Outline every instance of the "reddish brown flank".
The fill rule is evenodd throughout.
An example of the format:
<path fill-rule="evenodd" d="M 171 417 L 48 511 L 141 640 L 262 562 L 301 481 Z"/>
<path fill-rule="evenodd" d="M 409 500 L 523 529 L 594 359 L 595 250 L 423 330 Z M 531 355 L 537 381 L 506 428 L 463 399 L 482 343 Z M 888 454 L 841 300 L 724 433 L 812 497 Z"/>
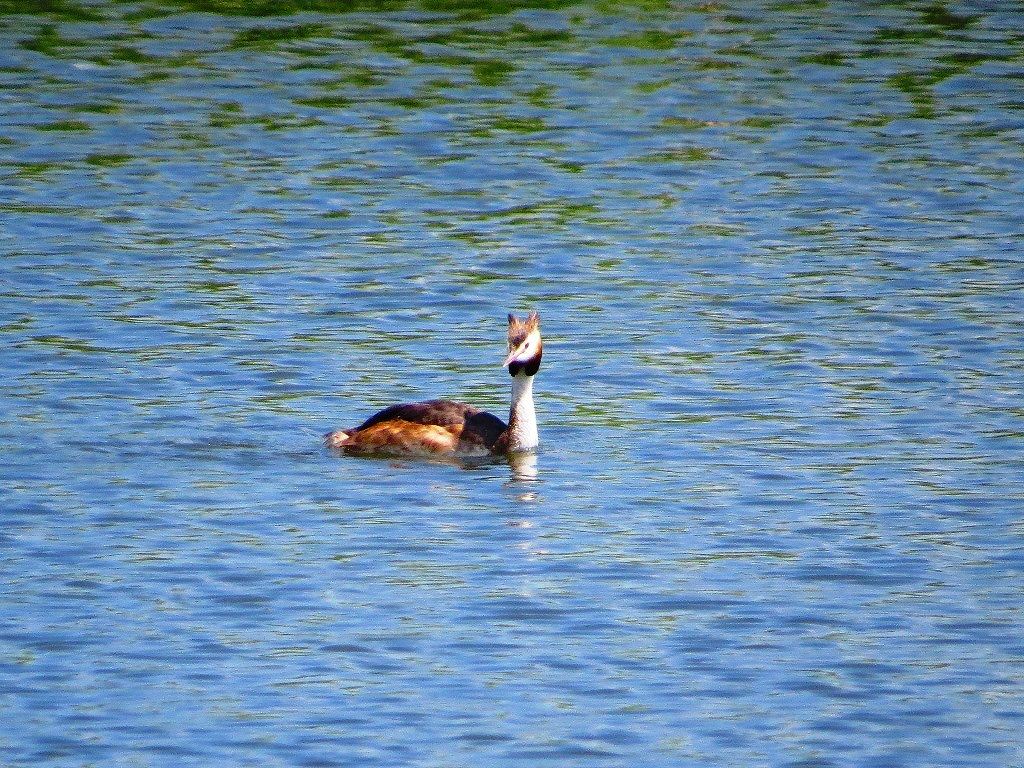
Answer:
<path fill-rule="evenodd" d="M 437 425 L 425 425 L 397 419 L 374 425 L 367 429 L 358 431 L 338 446 L 351 453 L 394 453 L 401 454 L 420 453 L 424 454 L 453 453 L 457 449 L 461 427 L 448 428 Z"/>

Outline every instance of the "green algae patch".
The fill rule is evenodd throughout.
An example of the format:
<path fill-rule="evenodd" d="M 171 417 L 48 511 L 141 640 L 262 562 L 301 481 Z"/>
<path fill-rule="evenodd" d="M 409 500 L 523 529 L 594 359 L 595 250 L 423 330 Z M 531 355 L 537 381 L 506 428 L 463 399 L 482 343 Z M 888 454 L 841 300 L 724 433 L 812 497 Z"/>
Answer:
<path fill-rule="evenodd" d="M 68 108 L 72 111 L 93 114 L 116 114 L 121 112 L 123 108 L 121 104 L 116 102 L 96 102 L 69 106 Z"/>
<path fill-rule="evenodd" d="M 59 335 L 42 335 L 31 337 L 31 341 L 41 346 L 53 348 L 65 352 L 70 352 L 86 354 L 98 354 L 110 351 L 96 345 L 89 340 Z"/>
<path fill-rule="evenodd" d="M 691 33 L 684 31 L 670 31 L 655 29 L 648 29 L 640 32 L 607 39 L 603 41 L 608 45 L 616 47 L 624 47 L 660 51 L 666 51 L 675 48 L 681 40 L 691 36 Z"/>
<path fill-rule="evenodd" d="M 527 9 L 538 9 L 559 10 L 576 4 L 576 0 L 422 0 L 418 5 L 424 10 L 449 13 L 465 18 L 485 18 L 490 16 L 505 15 L 517 11 Z"/>
<path fill-rule="evenodd" d="M 835 51 L 828 51 L 819 53 L 807 55 L 800 58 L 802 63 L 839 67 L 847 65 L 847 61 L 843 54 Z"/>
<path fill-rule="evenodd" d="M 541 117 L 518 118 L 512 117 L 500 117 L 494 119 L 491 126 L 494 130 L 526 134 L 539 132 L 547 129 L 547 126 Z"/>
<path fill-rule="evenodd" d="M 330 37 L 334 35 L 333 30 L 327 25 L 310 23 L 290 26 L 254 27 L 237 33 L 229 45 L 230 48 L 243 49 L 247 48 L 262 49 L 269 49 L 278 45 L 317 38 Z"/>
<path fill-rule="evenodd" d="M 640 93 L 648 94 L 657 92 L 674 85 L 678 84 L 679 80 L 676 78 L 666 78 L 659 80 L 640 83 L 634 86 L 634 90 Z"/>
<path fill-rule="evenodd" d="M 170 71 L 161 69 L 148 72 L 137 77 L 130 78 L 126 81 L 134 85 L 148 85 L 154 83 L 170 80 L 175 77 L 175 73 Z"/>
<path fill-rule="evenodd" d="M 662 120 L 660 124 L 663 128 L 687 131 L 696 131 L 705 129 L 713 125 L 707 121 L 688 117 L 667 117 Z"/>
<path fill-rule="evenodd" d="M 365 68 L 356 68 L 349 72 L 318 83 L 319 87 L 327 89 L 339 89 L 352 87 L 363 89 L 384 85 L 387 81 L 386 77 L 376 70 Z"/>
<path fill-rule="evenodd" d="M 872 38 L 867 42 L 867 46 L 908 43 L 920 42 L 937 37 L 935 30 L 925 29 L 899 28 L 881 28 L 875 32 Z"/>
<path fill-rule="evenodd" d="M 84 121 L 68 119 L 66 120 L 60 120 L 48 123 L 40 124 L 33 126 L 36 130 L 58 132 L 83 132 L 92 130 L 90 124 Z"/>
<path fill-rule="evenodd" d="M 562 160 L 551 158 L 544 158 L 543 161 L 549 166 L 565 172 L 575 174 L 581 173 L 587 168 L 584 164 L 575 162 Z"/>
<path fill-rule="evenodd" d="M 935 107 L 935 96 L 933 90 L 934 86 L 962 72 L 965 68 L 961 66 L 940 66 L 924 72 L 913 72 L 905 71 L 889 76 L 884 83 L 889 86 L 906 94 L 914 107 L 911 117 L 922 118 L 933 118 L 936 112 Z"/>
<path fill-rule="evenodd" d="M 571 32 L 566 30 L 537 28 L 518 22 L 503 30 L 482 29 L 466 26 L 456 28 L 450 31 L 434 34 L 421 40 L 422 42 L 478 50 L 493 50 L 512 46 L 521 47 L 551 47 L 574 41 L 577 37 Z"/>
<path fill-rule="evenodd" d="M 439 95 L 424 94 L 422 95 L 416 95 L 392 97 L 381 99 L 380 103 L 409 110 L 421 110 L 452 103 L 452 99 Z"/>
<path fill-rule="evenodd" d="M 133 47 L 127 46 L 120 46 L 114 48 L 104 57 L 106 61 L 140 64 L 154 63 L 161 61 L 160 57 L 147 54 Z"/>
<path fill-rule="evenodd" d="M 0 16 L 19 14 L 28 15 L 43 15 L 61 18 L 70 21 L 100 21 L 105 17 L 94 8 L 90 8 L 67 0 L 0 0 Z"/>
<path fill-rule="evenodd" d="M 168 3 L 142 7 L 133 13 L 133 18 L 145 19 L 173 13 L 175 9 L 195 12 L 258 18 L 288 16 L 300 13 L 342 14 L 359 12 L 380 13 L 411 9 L 448 14 L 470 20 L 506 15 L 526 9 L 562 10 L 578 4 L 578 0 L 421 0 L 417 2 L 410 0 L 173 0 Z M 606 13 L 620 12 L 623 6 L 642 11 L 646 10 L 657 11 L 670 7 L 669 0 L 631 0 L 619 3 L 606 0 L 598 4 L 597 10 Z M 89 10 L 68 2 L 61 3 L 56 0 L 28 0 L 35 5 L 67 6 L 67 12 L 89 13 Z M 21 5 L 17 0 L 0 0 L 0 7 Z M 562 33 L 540 30 L 540 37 Z"/>
<path fill-rule="evenodd" d="M 39 29 L 35 37 L 22 40 L 19 44 L 22 48 L 53 57 L 58 57 L 71 54 L 75 48 L 81 47 L 82 43 L 78 40 L 62 37 L 54 25 L 46 25 Z"/>
<path fill-rule="evenodd" d="M 498 86 L 505 83 L 516 69 L 512 64 L 504 61 L 495 59 L 476 62 L 472 64 L 473 73 L 478 82 L 483 86 Z"/>
<path fill-rule="evenodd" d="M 269 132 L 287 130 L 295 130 L 319 127 L 323 125 L 323 121 L 315 117 L 301 116 L 286 113 L 282 114 L 264 114 L 255 118 L 253 122 Z"/>
<path fill-rule="evenodd" d="M 215 128 L 229 128 L 248 123 L 250 120 L 245 116 L 241 105 L 237 102 L 224 102 L 217 105 L 216 110 L 212 112 L 209 117 L 209 126 Z"/>
<path fill-rule="evenodd" d="M 348 13 L 360 11 L 381 12 L 402 9 L 409 3 L 393 0 L 179 0 L 175 4 L 180 8 L 193 11 L 234 16 L 264 17 L 283 16 L 306 12 L 323 13 Z"/>
<path fill-rule="evenodd" d="M 962 30 L 974 24 L 979 17 L 957 14 L 949 11 L 943 3 L 936 3 L 927 7 L 920 9 L 921 21 L 927 24 L 953 30 Z"/>
<path fill-rule="evenodd" d="M 596 0 L 594 8 L 601 13 L 609 15 L 620 14 L 625 10 L 644 12 L 656 12 L 670 10 L 674 4 L 673 0 Z M 704 6 L 696 6 L 700 8 L 712 5 L 709 3 Z"/>
<path fill-rule="evenodd" d="M 323 109 L 341 109 L 349 107 L 352 103 L 352 99 L 346 97 L 333 95 L 323 95 L 294 99 L 293 103 L 299 105 Z"/>
<path fill-rule="evenodd" d="M 639 158 L 640 162 L 650 163 L 673 162 L 698 163 L 714 159 L 714 153 L 708 148 L 697 146 L 688 146 L 650 153 Z"/>
<path fill-rule="evenodd" d="M 87 164 L 98 167 L 119 167 L 129 162 L 134 159 L 132 155 L 119 153 L 93 153 L 85 157 L 84 160 Z"/>
<path fill-rule="evenodd" d="M 734 69 L 740 66 L 736 63 L 725 59 L 709 58 L 698 59 L 694 65 L 695 71 L 705 71 L 728 70 Z"/>
<path fill-rule="evenodd" d="M 600 206 L 594 203 L 561 198 L 542 202 L 508 207 L 465 215 L 463 220 L 480 221 L 499 221 L 507 225 L 553 226 L 563 227 L 579 222 L 594 224 L 608 223 L 602 215 Z"/>
<path fill-rule="evenodd" d="M 784 124 L 788 122 L 786 118 L 769 116 L 752 116 L 741 120 L 736 124 L 743 127 L 760 130 L 768 130 Z"/>
<path fill-rule="evenodd" d="M 882 128 L 888 125 L 896 119 L 897 115 L 885 113 L 875 113 L 862 115 L 855 117 L 849 121 L 850 125 L 855 127 L 876 128 Z"/>
<path fill-rule="evenodd" d="M 727 237 L 740 236 L 746 232 L 745 228 L 737 225 L 733 225 L 712 223 L 704 223 L 702 224 L 695 224 L 688 227 L 688 232 L 696 235 L 716 237 Z"/>
<path fill-rule="evenodd" d="M 553 96 L 555 91 L 554 87 L 550 85 L 540 85 L 528 91 L 523 94 L 531 105 L 540 108 L 550 108 L 554 102 Z"/>
<path fill-rule="evenodd" d="M 358 40 L 368 45 L 376 51 L 400 58 L 412 60 L 423 57 L 420 53 L 413 48 L 410 41 L 400 36 L 393 30 L 386 27 L 374 24 L 368 24 L 347 32 L 347 36 L 353 39 Z"/>
<path fill-rule="evenodd" d="M 29 179 L 40 179 L 55 171 L 65 169 L 66 165 L 60 163 L 43 161 L 37 161 L 35 162 L 22 162 L 15 165 L 16 169 L 16 173 L 19 177 Z"/>
<path fill-rule="evenodd" d="M 887 85 L 911 95 L 924 91 L 956 74 L 961 70 L 957 67 L 940 67 L 924 72 L 902 72 L 889 76 L 886 81 Z"/>

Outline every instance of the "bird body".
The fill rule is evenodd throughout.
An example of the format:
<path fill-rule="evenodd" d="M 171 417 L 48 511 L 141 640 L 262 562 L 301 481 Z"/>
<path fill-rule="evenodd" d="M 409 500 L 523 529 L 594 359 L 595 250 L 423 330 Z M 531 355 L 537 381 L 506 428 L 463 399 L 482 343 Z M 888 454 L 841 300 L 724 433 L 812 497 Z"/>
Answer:
<path fill-rule="evenodd" d="M 504 363 L 513 379 L 512 400 L 508 425 L 497 417 L 473 406 L 448 400 L 440 400 L 393 405 L 377 413 L 356 428 L 336 430 L 327 434 L 325 440 L 328 447 L 347 454 L 410 456 L 450 455 L 467 456 L 492 454 L 497 455 L 533 450 L 539 445 L 532 384 L 540 365 L 542 349 L 538 315 L 534 311 L 524 321 L 509 314 L 508 344 L 509 354 Z"/>

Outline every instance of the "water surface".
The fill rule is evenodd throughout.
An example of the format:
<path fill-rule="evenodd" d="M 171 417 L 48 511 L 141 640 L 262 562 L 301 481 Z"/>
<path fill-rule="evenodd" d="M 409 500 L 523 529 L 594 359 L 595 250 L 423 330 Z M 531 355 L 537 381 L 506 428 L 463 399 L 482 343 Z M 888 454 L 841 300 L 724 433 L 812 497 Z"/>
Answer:
<path fill-rule="evenodd" d="M 829 2 L 681 4 L 330 3 L 257 4 L 251 17 L 226 0 L 89 4 L 0 4 L 0 332 L 3 346 L 0 562 L 0 762 L 12 766 L 346 765 L 407 766 L 1009 766 L 1024 763 L 1022 390 L 1024 15 L 1010 3 L 966 6 Z M 501 463 L 472 467 L 338 458 L 321 449 L 320 434 L 394 402 L 450 395 L 505 414 L 504 315 L 539 308 L 547 353 L 536 386 L 543 444 L 533 479 Z"/>

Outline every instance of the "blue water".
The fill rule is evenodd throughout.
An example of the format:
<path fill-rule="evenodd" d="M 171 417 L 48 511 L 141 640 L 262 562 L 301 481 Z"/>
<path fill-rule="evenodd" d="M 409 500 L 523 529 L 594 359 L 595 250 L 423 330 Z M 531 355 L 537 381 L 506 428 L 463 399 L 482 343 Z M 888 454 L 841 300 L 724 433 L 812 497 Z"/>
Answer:
<path fill-rule="evenodd" d="M 1015 766 L 1024 764 L 1024 327 L 1024 13 L 1012 3 L 965 6 L 831 2 L 551 5 L 513 12 L 499 3 L 368 4 L 345 14 L 329 2 L 258 7 L 300 13 L 244 17 L 231 2 L 67 3 L 0 5 L 0 516 L 0 764 L 7 766 Z M 535 386 L 543 446 L 534 468 L 338 458 L 323 449 L 319 436 L 395 402 L 448 395 L 506 415 L 510 380 L 501 369 L 507 311 L 541 311 L 546 356 Z"/>

